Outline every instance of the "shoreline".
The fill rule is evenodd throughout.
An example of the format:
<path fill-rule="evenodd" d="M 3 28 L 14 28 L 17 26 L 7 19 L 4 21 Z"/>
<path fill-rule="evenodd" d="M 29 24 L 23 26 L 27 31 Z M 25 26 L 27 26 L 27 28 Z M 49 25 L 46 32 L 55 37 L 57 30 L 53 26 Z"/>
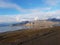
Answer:
<path fill-rule="evenodd" d="M 60 34 L 60 26 L 59 27 L 53 27 L 53 28 L 45 28 L 45 29 L 27 29 L 25 30 L 24 29 L 21 31 L 20 30 L 14 31 L 13 32 L 7 32 L 7 33 L 0 34 L 0 45 L 2 44 L 4 45 L 4 44 L 8 44 L 8 45 L 17 45 L 17 44 L 22 44 L 25 45 L 25 43 L 27 43 L 26 45 L 29 45 L 30 44 L 30 45 L 33 45 L 29 42 L 32 41 L 35 42 L 34 44 L 36 43 L 38 44 L 37 42 L 43 41 L 42 44 L 44 43 L 45 40 L 45 38 L 49 38 L 48 41 L 49 39 L 52 40 L 52 39 L 50 39 L 50 37 L 52 37 L 57 35 Z M 36 42 L 32 40 L 36 40 L 39 39 L 38 41 L 36 41 Z M 41 38 L 44 39 L 44 41 L 43 40 L 41 40 Z M 53 38 L 56 41 L 54 38 L 56 37 Z M 5 43 L 3 44 L 3 43 Z M 39 44 L 39 45 L 41 45 Z M 54 41 L 53 42 L 54 42 Z M 47 42 L 46 42 L 47 43 Z M 29 43 L 29 44 L 28 43 Z"/>

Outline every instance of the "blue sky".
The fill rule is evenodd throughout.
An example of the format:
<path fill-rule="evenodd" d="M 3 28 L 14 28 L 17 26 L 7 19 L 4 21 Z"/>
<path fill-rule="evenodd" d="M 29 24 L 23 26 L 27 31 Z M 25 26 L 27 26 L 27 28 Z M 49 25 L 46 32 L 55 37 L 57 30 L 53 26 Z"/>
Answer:
<path fill-rule="evenodd" d="M 0 0 L 0 22 L 13 22 L 25 20 L 33 20 L 37 17 L 40 19 L 46 19 L 50 17 L 53 17 L 60 18 L 60 12 L 59 14 L 60 10 L 60 6 L 59 3 L 60 5 L 60 0 Z"/>

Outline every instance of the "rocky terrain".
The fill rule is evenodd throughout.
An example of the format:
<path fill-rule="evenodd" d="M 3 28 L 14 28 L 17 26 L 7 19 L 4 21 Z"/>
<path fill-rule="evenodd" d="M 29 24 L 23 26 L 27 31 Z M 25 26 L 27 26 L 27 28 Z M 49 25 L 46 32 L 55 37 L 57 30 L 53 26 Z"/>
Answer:
<path fill-rule="evenodd" d="M 60 27 L 52 27 L 54 28 L 50 28 L 40 29 L 30 29 L 22 30 L 20 31 L 21 30 L 11 32 L 7 32 L 0 34 L 0 45 L 60 45 Z"/>
<path fill-rule="evenodd" d="M 49 21 L 43 20 L 36 20 L 38 21 L 34 21 L 30 23 L 27 23 L 26 26 L 30 26 L 30 28 L 38 29 L 49 28 L 53 27 L 53 25 L 56 25 L 60 23 L 58 22 Z"/>

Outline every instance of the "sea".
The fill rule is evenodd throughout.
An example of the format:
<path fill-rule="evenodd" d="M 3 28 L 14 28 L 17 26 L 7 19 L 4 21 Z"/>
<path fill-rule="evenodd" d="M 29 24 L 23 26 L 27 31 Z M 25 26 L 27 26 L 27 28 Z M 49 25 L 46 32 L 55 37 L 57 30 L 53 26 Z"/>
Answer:
<path fill-rule="evenodd" d="M 8 26 L 11 24 L 7 24 L 3 23 L 5 24 L 0 24 L 0 33 L 11 31 L 19 30 L 24 29 L 28 29 L 30 27 L 25 26 L 21 25 L 23 26 Z"/>
<path fill-rule="evenodd" d="M 0 33 L 9 31 L 13 31 L 23 29 L 28 29 L 28 27 L 24 26 L 3 26 L 5 27 L 0 27 Z"/>

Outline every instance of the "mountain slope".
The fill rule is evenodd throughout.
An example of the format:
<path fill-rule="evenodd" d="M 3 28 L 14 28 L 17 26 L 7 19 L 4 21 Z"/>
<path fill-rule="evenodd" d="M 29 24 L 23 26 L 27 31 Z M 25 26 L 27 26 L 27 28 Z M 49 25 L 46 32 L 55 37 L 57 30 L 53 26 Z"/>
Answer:
<path fill-rule="evenodd" d="M 60 19 L 54 18 L 49 18 L 48 21 L 51 21 L 60 22 Z"/>

